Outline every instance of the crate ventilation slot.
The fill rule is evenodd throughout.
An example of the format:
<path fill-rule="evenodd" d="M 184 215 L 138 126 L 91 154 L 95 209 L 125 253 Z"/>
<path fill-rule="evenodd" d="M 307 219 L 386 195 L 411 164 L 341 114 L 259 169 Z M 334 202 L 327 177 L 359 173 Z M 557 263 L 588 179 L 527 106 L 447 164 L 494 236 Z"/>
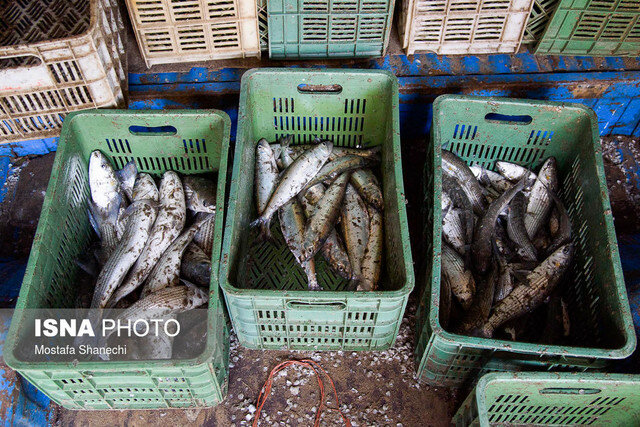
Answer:
<path fill-rule="evenodd" d="M 207 153 L 207 151 L 205 139 L 191 139 L 187 140 L 183 140 L 184 149 L 186 154 L 195 153 Z"/>
<path fill-rule="evenodd" d="M 110 152 L 113 153 L 115 152 L 116 154 L 125 153 L 131 154 L 132 152 L 128 139 L 106 139 L 107 145 Z"/>
<path fill-rule="evenodd" d="M 457 124 L 454 129 L 453 138 L 456 139 L 464 139 L 471 140 L 475 139 L 477 132 L 477 126 L 471 125 Z"/>

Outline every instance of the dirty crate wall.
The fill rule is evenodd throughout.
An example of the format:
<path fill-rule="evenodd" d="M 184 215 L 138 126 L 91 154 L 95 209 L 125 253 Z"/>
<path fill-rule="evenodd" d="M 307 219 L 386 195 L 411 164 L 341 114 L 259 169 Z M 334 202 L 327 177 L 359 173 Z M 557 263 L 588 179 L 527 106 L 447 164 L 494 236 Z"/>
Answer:
<path fill-rule="evenodd" d="M 64 125 L 60 149 L 56 155 L 29 261 L 4 350 L 5 362 L 59 404 L 69 409 L 147 409 L 214 406 L 224 398 L 227 388 L 229 339 L 221 294 L 216 281 L 222 235 L 230 121 L 223 112 L 213 110 L 201 111 L 137 112 L 125 110 L 93 110 L 73 113 Z M 42 362 L 22 361 L 16 354 L 20 341 L 20 334 L 30 322 L 36 308 L 72 308 L 77 295 L 75 282 L 80 270 L 74 260 L 92 244 L 92 232 L 86 212 L 89 195 L 87 172 L 90 152 L 100 149 L 118 169 L 134 159 L 139 171 L 158 175 L 168 169 L 188 174 L 218 172 L 217 199 L 218 213 L 215 220 L 211 283 L 208 313 L 209 325 L 206 350 L 197 358 L 190 360 L 116 361 Z M 134 125 L 148 128 L 148 132 L 139 133 L 129 128 Z"/>
<path fill-rule="evenodd" d="M 483 371 L 554 367 L 559 368 L 599 367 L 612 359 L 623 359 L 634 352 L 636 341 L 619 258 L 595 121 L 590 111 L 583 107 L 523 100 L 469 97 L 448 95 L 436 99 L 432 137 L 426 169 L 425 206 L 425 240 L 435 256 L 427 259 L 424 289 L 418 315 L 418 340 L 416 354 L 419 377 L 430 384 L 458 386 L 473 382 Z M 439 314 L 441 226 L 440 197 L 441 189 L 440 148 L 442 144 L 470 163 L 493 169 L 495 160 L 501 159 L 536 168 L 549 156 L 556 156 L 562 197 L 571 218 L 575 251 L 570 276 L 573 280 L 564 285 L 563 296 L 568 305 L 572 325 L 584 325 L 573 329 L 567 345 L 538 344 L 472 337 L 451 333 L 442 326 Z"/>
<path fill-rule="evenodd" d="M 351 71 L 331 70 L 315 71 L 275 69 L 263 69 L 245 73 L 240 104 L 241 108 L 223 250 L 228 255 L 221 260 L 220 283 L 224 291 L 228 309 L 239 341 L 245 347 L 262 349 L 381 350 L 389 348 L 395 340 L 409 294 L 413 287 L 413 273 L 402 177 L 397 115 L 397 86 L 395 77 L 386 72 L 366 70 Z M 347 281 L 334 276 L 316 255 L 319 284 L 326 289 L 321 292 L 307 290 L 306 277 L 281 239 L 275 243 L 260 241 L 248 225 L 256 217 L 253 196 L 253 184 L 256 142 L 262 137 L 272 141 L 287 134 L 294 134 L 293 144 L 311 141 L 315 136 L 332 140 L 338 146 L 382 146 L 382 161 L 380 167 L 385 206 L 384 213 L 385 240 L 383 271 L 378 290 L 369 292 L 346 291 Z M 278 219 L 272 220 L 272 234 L 279 236 Z"/>

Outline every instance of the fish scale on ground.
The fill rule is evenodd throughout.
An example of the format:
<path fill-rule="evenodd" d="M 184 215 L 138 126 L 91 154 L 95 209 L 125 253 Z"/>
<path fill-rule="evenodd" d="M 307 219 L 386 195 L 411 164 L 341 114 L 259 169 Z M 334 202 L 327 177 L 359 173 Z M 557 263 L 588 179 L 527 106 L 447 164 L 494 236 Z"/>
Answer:
<path fill-rule="evenodd" d="M 321 253 L 333 274 L 350 282 L 348 290 L 376 290 L 380 279 L 384 236 L 383 229 L 383 194 L 375 175 L 370 168 L 380 164 L 380 146 L 366 149 L 333 146 L 332 142 L 316 139 L 314 144 L 290 145 L 292 137 L 288 136 L 266 148 L 264 138 L 256 144 L 255 186 L 256 208 L 259 218 L 253 222 L 252 226 L 260 225 L 263 238 L 268 236 L 268 224 L 274 212 L 278 212 L 285 240 L 299 265 L 305 269 L 308 277 L 307 288 L 315 290 L 321 288 L 305 262 L 314 260 L 316 253 Z M 305 220 L 302 236 L 302 260 L 298 254 L 300 222 Z M 278 177 L 274 179 L 272 155 L 276 151 L 281 155 L 274 161 L 280 170 Z M 301 203 L 303 215 L 295 214 L 297 200 Z M 372 225 L 369 219 L 370 215 L 376 217 Z M 363 280 L 363 264 L 366 272 Z"/>
<path fill-rule="evenodd" d="M 176 172 L 166 171 L 162 176 L 159 191 L 153 177 L 146 173 L 138 173 L 133 162 L 127 163 L 121 171 L 114 171 L 108 158 L 99 151 L 93 151 L 89 163 L 89 183 L 92 200 L 90 219 L 103 248 L 112 244 L 111 254 L 105 261 L 98 252 L 95 257 L 106 262 L 98 273 L 91 308 L 115 307 L 124 309 L 119 316 L 134 320 L 157 316 L 159 312 L 171 317 L 207 303 L 211 269 L 211 260 L 216 202 L 216 187 L 214 182 L 202 176 L 179 176 Z M 131 343 L 133 357 L 152 358 L 171 358 L 173 338 L 161 337 L 157 339 Z M 89 315 L 93 323 L 102 315 L 95 312 Z M 185 261 L 182 256 L 189 244 L 191 248 Z M 185 278 L 195 281 L 198 285 L 187 282 Z M 126 208 L 127 199 L 133 203 Z M 112 227 L 105 231 L 105 225 Z M 203 232 L 195 239 L 199 231 Z"/>
<path fill-rule="evenodd" d="M 505 161 L 495 161 L 495 172 L 476 165 L 469 166 L 452 152 L 443 149 L 442 204 L 442 267 L 441 301 L 444 311 L 441 315 L 441 323 L 457 333 L 490 338 L 497 336 L 509 339 L 536 339 L 540 340 L 561 334 L 540 335 L 540 330 L 557 330 L 561 315 L 568 324 L 565 305 L 562 313 L 558 305 L 543 305 L 552 292 L 561 293 L 563 277 L 571 264 L 574 250 L 571 241 L 571 222 L 565 207 L 556 193 L 558 189 L 557 165 L 554 157 L 546 158 L 537 174 L 523 166 Z M 472 210 L 477 214 L 471 242 L 465 242 L 461 230 L 460 217 Z M 535 322 L 528 319 L 533 315 L 554 323 L 535 331 L 531 329 Z M 547 315 L 535 314 L 546 309 Z M 483 201 L 486 195 L 488 204 Z"/>

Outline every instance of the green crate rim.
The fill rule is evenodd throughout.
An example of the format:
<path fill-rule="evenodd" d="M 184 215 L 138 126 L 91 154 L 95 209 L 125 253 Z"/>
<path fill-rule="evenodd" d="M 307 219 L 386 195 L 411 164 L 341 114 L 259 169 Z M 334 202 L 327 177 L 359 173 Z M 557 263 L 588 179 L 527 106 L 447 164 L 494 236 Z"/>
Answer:
<path fill-rule="evenodd" d="M 228 255 L 231 243 L 231 235 L 235 224 L 233 220 L 236 210 L 238 187 L 237 183 L 232 179 L 228 205 L 226 214 L 227 220 L 225 224 L 222 251 L 223 255 L 220 261 L 219 282 L 224 292 L 234 296 L 273 297 L 283 298 L 290 297 L 315 295 L 319 301 L 326 299 L 339 299 L 347 296 L 351 299 L 372 298 L 387 298 L 402 297 L 410 293 L 414 289 L 415 279 L 411 250 L 409 240 L 408 223 L 405 199 L 399 195 L 405 194 L 400 164 L 394 168 L 394 175 L 398 183 L 396 193 L 398 200 L 401 238 L 403 243 L 402 248 L 405 263 L 406 277 L 404 286 L 400 289 L 384 291 L 360 291 L 356 292 L 292 290 L 285 291 L 261 289 L 243 289 L 233 286 L 229 280 L 230 267 L 228 263 Z M 319 70 L 276 68 L 260 69 L 256 68 L 248 71 L 242 76 L 240 101 L 239 120 L 246 119 L 247 115 L 245 108 L 250 77 L 257 74 L 264 73 L 301 74 L 335 72 L 346 72 L 339 69 L 325 69 Z M 384 74 L 392 77 L 393 90 L 397 90 L 398 84 L 394 74 L 385 70 L 349 70 L 348 73 L 364 77 L 368 74 Z M 235 151 L 240 154 L 244 148 L 245 137 L 243 127 L 238 126 Z M 233 174 L 239 173 L 241 165 L 241 155 L 234 155 Z M 401 159 L 400 144 L 393 144 L 393 156 Z M 397 119 L 399 104 L 398 98 L 394 97 L 392 108 Z M 399 138 L 399 134 L 395 133 L 394 138 Z"/>
<path fill-rule="evenodd" d="M 441 270 L 440 262 L 434 262 L 431 277 L 431 293 L 428 320 L 431 332 L 428 342 L 432 341 L 436 334 L 441 339 L 457 345 L 462 344 L 467 347 L 498 351 L 502 350 L 522 354 L 544 356 L 567 357 L 623 359 L 631 355 L 636 347 L 636 333 L 629 334 L 628 331 L 634 331 L 621 265 L 606 182 L 602 155 L 596 155 L 596 171 L 598 178 L 599 191 L 602 195 L 602 209 L 605 214 L 605 224 L 606 232 L 613 249 L 611 255 L 614 271 L 615 286 L 623 309 L 622 318 L 627 339 L 625 345 L 617 349 L 603 349 L 584 347 L 553 345 L 545 345 L 541 352 L 539 344 L 473 337 L 448 332 L 439 323 L 440 278 Z M 433 247 L 433 253 L 440 253 L 442 228 L 440 199 L 442 186 L 441 147 L 434 143 L 434 193 L 431 200 L 434 204 Z M 458 95 L 441 95 L 435 99 L 433 106 L 432 143 L 440 140 L 437 112 L 441 103 L 448 100 L 479 101 L 498 104 L 503 102 L 522 101 L 514 98 L 486 97 Z M 590 117 L 594 139 L 591 143 L 597 154 L 601 154 L 597 116 L 593 110 L 581 104 L 546 101 L 534 101 L 542 108 L 557 107 L 579 109 Z M 423 353 L 415 355 L 420 358 L 418 373 L 427 370 L 427 359 Z M 420 337 L 428 332 L 419 325 L 418 333 Z M 426 300 L 426 296 L 422 295 L 421 300 Z"/>
<path fill-rule="evenodd" d="M 177 110 L 149 110 L 145 111 L 93 109 L 70 113 L 65 119 L 58 146 L 59 150 L 56 154 L 39 221 L 31 251 L 35 248 L 37 242 L 46 238 L 43 234 L 44 221 L 41 221 L 52 205 L 54 188 L 58 179 L 58 171 L 62 171 L 62 160 L 68 149 L 66 142 L 70 137 L 70 125 L 75 117 L 83 115 L 120 115 L 124 113 L 131 114 L 163 115 L 170 116 L 179 114 L 184 115 L 202 114 L 217 115 L 224 120 L 224 138 L 221 144 L 221 153 L 216 200 L 217 206 L 223 208 L 216 214 L 214 230 L 214 247 L 212 255 L 212 270 L 209 293 L 208 317 L 216 305 L 220 303 L 217 273 L 220 264 L 221 240 L 225 201 L 226 175 L 228 156 L 231 122 L 228 114 L 221 110 L 209 109 Z M 188 367 L 209 363 L 213 356 L 214 335 L 208 331 L 206 347 L 202 354 L 193 359 L 165 360 L 109 361 L 47 362 L 27 362 L 18 360 L 13 353 L 18 333 L 17 323 L 12 320 L 3 351 L 4 362 L 15 371 L 41 371 L 45 365 L 47 370 L 66 369 L 76 371 L 110 372 L 116 370 L 135 370 L 155 368 L 177 368 Z M 38 257 L 35 252 L 31 252 L 22 284 L 30 283 L 29 287 L 22 287 L 16 305 L 16 310 L 28 310 L 24 306 L 30 287 L 38 285 L 31 282 Z M 217 389 L 221 385 L 216 384 Z"/>

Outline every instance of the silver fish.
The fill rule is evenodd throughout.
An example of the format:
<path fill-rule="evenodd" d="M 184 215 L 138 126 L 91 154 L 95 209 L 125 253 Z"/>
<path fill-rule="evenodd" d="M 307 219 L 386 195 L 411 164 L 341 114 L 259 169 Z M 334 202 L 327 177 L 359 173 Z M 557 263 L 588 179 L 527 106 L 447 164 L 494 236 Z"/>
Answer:
<path fill-rule="evenodd" d="M 362 169 L 352 172 L 350 182 L 358 192 L 365 202 L 381 211 L 383 210 L 384 204 L 383 195 L 379 185 L 378 180 L 374 174 L 370 169 Z"/>
<path fill-rule="evenodd" d="M 554 234 L 552 229 L 552 242 L 547 251 L 548 254 L 555 252 L 556 249 L 565 244 L 571 242 L 572 236 L 572 227 L 570 218 L 564 205 L 557 195 L 553 191 L 549 191 L 549 194 L 552 198 L 556 206 L 555 211 L 557 214 L 557 227 Z"/>
<path fill-rule="evenodd" d="M 465 162 L 453 153 L 447 150 L 442 150 L 442 173 L 456 180 L 470 201 L 474 212 L 479 215 L 482 215 L 487 205 L 487 203 L 479 183 Z"/>
<path fill-rule="evenodd" d="M 477 288 L 471 307 L 464 314 L 455 332 L 463 334 L 474 333 L 478 328 L 482 327 L 487 320 L 489 316 L 494 299 L 494 295 L 499 274 L 498 264 L 494 262 L 489 274 L 484 281 L 483 279 Z"/>
<path fill-rule="evenodd" d="M 160 183 L 160 203 L 158 213 L 145 246 L 137 261 L 122 284 L 115 293 L 108 306 L 112 307 L 121 299 L 136 289 L 145 281 L 164 252 L 178 236 L 183 229 L 186 219 L 186 212 L 185 197 L 182 184 L 178 175 L 172 171 L 166 171 L 163 176 Z"/>
<path fill-rule="evenodd" d="M 453 207 L 453 203 L 451 199 L 447 193 L 443 192 L 441 194 L 441 214 L 442 218 L 446 217 L 449 211 Z"/>
<path fill-rule="evenodd" d="M 312 215 L 308 220 L 304 233 L 302 259 L 307 260 L 313 257 L 322 246 L 333 229 L 337 220 L 340 215 L 340 211 L 347 189 L 350 172 L 345 172 L 336 179 L 326 190 L 323 198 L 316 204 Z M 350 260 L 352 265 L 354 263 Z"/>
<path fill-rule="evenodd" d="M 454 208 L 456 209 L 450 209 L 443 218 L 442 225 L 442 235 L 445 241 L 451 245 L 459 254 L 464 256 L 466 252 L 466 244 L 465 240 L 466 236 L 466 231 L 461 219 L 464 214 L 461 209 Z"/>
<path fill-rule="evenodd" d="M 496 304 L 508 296 L 513 289 L 513 280 L 512 276 L 513 266 L 507 263 L 499 251 L 496 250 L 497 254 L 498 268 L 498 278 L 494 294 L 494 304 Z"/>
<path fill-rule="evenodd" d="M 556 192 L 558 187 L 557 170 L 556 161 L 554 157 L 550 157 L 544 163 L 539 172 L 536 180 L 530 192 L 529 199 L 526 210 L 524 221 L 527 232 L 530 238 L 534 238 L 541 226 L 546 223 L 550 211 L 553 203 L 552 197 L 549 195 L 549 191 Z"/>
<path fill-rule="evenodd" d="M 212 254 L 215 230 L 215 221 L 211 220 L 203 224 L 194 236 L 193 241 L 196 244 L 210 257 Z M 212 215 L 202 212 L 198 212 L 195 217 L 196 221 L 202 220 L 208 215 Z"/>
<path fill-rule="evenodd" d="M 442 177 L 442 192 L 447 194 L 453 202 L 453 206 L 459 207 L 461 209 L 458 213 L 462 222 L 464 233 L 464 240 L 466 244 L 470 244 L 473 238 L 474 226 L 475 221 L 472 206 L 466 194 L 460 186 L 457 180 L 448 176 L 444 175 Z"/>
<path fill-rule="evenodd" d="M 132 193 L 133 200 L 148 200 L 157 203 L 159 200 L 159 190 L 150 174 L 144 173 L 140 173 L 137 178 Z"/>
<path fill-rule="evenodd" d="M 299 201 L 294 197 L 279 209 L 279 218 L 282 232 L 286 242 L 294 257 L 307 276 L 307 284 L 309 290 L 321 290 L 316 278 L 315 261 L 312 257 L 304 260 L 305 247 L 304 249 L 305 225 L 305 217 L 303 209 Z"/>
<path fill-rule="evenodd" d="M 101 257 L 106 260 L 114 250 L 118 243 L 117 230 L 118 215 L 124 203 L 119 183 L 114 170 L 108 160 L 101 152 L 96 150 L 91 153 L 89 161 L 89 184 L 91 196 L 91 202 L 89 205 L 89 212 L 90 220 L 101 240 L 102 246 L 101 253 Z"/>
<path fill-rule="evenodd" d="M 98 277 L 92 301 L 91 308 L 104 308 L 114 292 L 122 282 L 127 272 L 136 261 L 142 252 L 149 236 L 150 231 L 156 216 L 157 209 L 147 200 L 136 201 L 128 208 L 127 221 L 127 226 L 123 237 L 105 264 Z"/>
<path fill-rule="evenodd" d="M 380 153 L 382 149 L 382 146 L 377 146 L 370 148 L 355 148 L 334 146 L 329 156 L 329 161 L 332 161 L 340 157 L 355 155 L 373 160 L 375 161 L 380 159 Z M 324 142 L 319 140 L 314 144 L 287 145 L 285 149 L 284 145 L 278 144 L 271 144 L 271 146 L 274 151 L 279 150 L 286 150 L 292 159 L 296 159 L 299 155 L 308 150 L 315 147 L 318 144 Z M 329 143 L 331 141 L 323 141 Z"/>
<path fill-rule="evenodd" d="M 263 138 L 258 143 L 256 147 L 255 178 L 255 190 L 256 204 L 258 215 L 261 215 L 265 209 L 276 185 L 279 173 L 276 163 L 276 158 L 270 144 Z"/>
<path fill-rule="evenodd" d="M 210 180 L 203 177 L 192 175 L 188 175 L 183 178 L 183 184 L 187 209 L 188 209 L 194 212 L 215 213 L 216 209 L 216 184 Z"/>
<path fill-rule="evenodd" d="M 489 319 L 482 328 L 481 335 L 488 338 L 493 336 L 495 330 L 509 320 L 516 318 L 537 308 L 550 294 L 554 289 L 569 266 L 573 255 L 573 244 L 566 244 L 553 253 L 529 274 L 526 282 L 516 286 L 510 294 L 496 305 Z"/>
<path fill-rule="evenodd" d="M 133 194 L 133 190 L 138 173 L 137 166 L 133 160 L 126 164 L 123 168 L 115 172 L 118 180 L 122 189 L 129 199 L 130 201 L 134 201 Z"/>
<path fill-rule="evenodd" d="M 534 181 L 537 177 L 537 175 L 526 168 L 517 164 L 504 161 L 496 161 L 495 166 L 499 173 L 503 176 L 510 181 L 515 182 L 520 180 L 525 177 L 527 177 L 527 181 Z"/>
<path fill-rule="evenodd" d="M 441 270 L 442 280 L 448 281 L 448 284 L 453 294 L 465 310 L 468 310 L 472 303 L 475 292 L 475 281 L 472 272 L 464 267 L 464 261 L 460 255 L 450 246 L 444 242 L 442 243 L 441 264 Z"/>
<path fill-rule="evenodd" d="M 369 224 L 369 216 L 366 205 L 357 192 L 350 184 L 347 186 L 344 198 L 344 204 L 340 224 L 345 241 L 347 251 L 352 269 L 353 278 L 349 286 L 350 289 L 355 289 L 362 280 L 362 264 L 367 244 L 369 240 L 370 225 Z"/>
<path fill-rule="evenodd" d="M 210 258 L 199 246 L 192 242 L 187 247 L 183 255 L 180 271 L 180 276 L 200 286 L 208 286 L 210 282 L 211 268 L 211 262 Z"/>
<path fill-rule="evenodd" d="M 516 251 L 523 261 L 537 261 L 537 252 L 527 233 L 524 222 L 525 212 L 525 196 L 520 192 L 514 196 L 508 208 L 508 213 L 507 230 L 509 238 L 514 242 L 517 248 Z"/>
<path fill-rule="evenodd" d="M 265 209 L 259 218 L 254 221 L 251 226 L 261 226 L 261 235 L 267 239 L 270 235 L 269 231 L 271 218 L 278 210 L 283 205 L 298 194 L 317 173 L 322 167 L 327 160 L 331 151 L 332 145 L 329 141 L 316 146 L 300 155 L 283 173 Z"/>
<path fill-rule="evenodd" d="M 524 188 L 525 179 L 522 179 L 503 194 L 490 205 L 480 220 L 476 225 L 473 238 L 473 242 L 471 246 L 471 254 L 474 266 L 478 272 L 483 273 L 486 271 L 491 257 L 492 249 L 492 238 L 498 216 L 509 204 L 514 196 Z"/>
<path fill-rule="evenodd" d="M 178 282 L 181 262 L 184 251 L 193 238 L 199 228 L 209 221 L 213 221 L 215 214 L 210 214 L 203 220 L 197 221 L 175 239 L 171 244 L 164 252 L 150 273 L 143 287 L 141 295 L 143 297 L 165 287 L 175 286 Z"/>
<path fill-rule="evenodd" d="M 487 186 L 491 187 L 498 192 L 498 195 L 510 188 L 512 184 L 505 177 L 500 174 L 477 165 L 475 165 L 470 167 L 470 169 L 481 184 Z"/>
<path fill-rule="evenodd" d="M 331 182 L 343 173 L 356 170 L 370 165 L 371 161 L 363 157 L 355 155 L 349 155 L 345 156 L 339 157 L 334 160 L 329 161 L 320 169 L 315 177 L 303 188 L 302 192 L 305 192 L 310 187 L 323 182 Z"/>
<path fill-rule="evenodd" d="M 376 290 L 380 278 L 382 262 L 383 240 L 383 219 L 382 215 L 378 210 L 371 206 L 367 206 L 369 217 L 369 238 L 365 250 L 361 268 L 362 272 L 362 279 L 357 286 L 357 291 L 369 291 Z"/>

